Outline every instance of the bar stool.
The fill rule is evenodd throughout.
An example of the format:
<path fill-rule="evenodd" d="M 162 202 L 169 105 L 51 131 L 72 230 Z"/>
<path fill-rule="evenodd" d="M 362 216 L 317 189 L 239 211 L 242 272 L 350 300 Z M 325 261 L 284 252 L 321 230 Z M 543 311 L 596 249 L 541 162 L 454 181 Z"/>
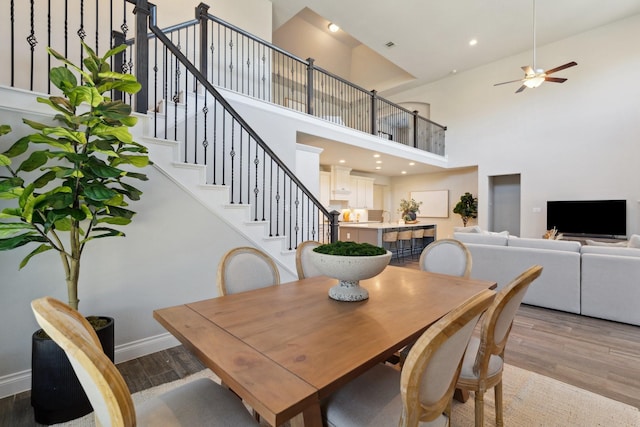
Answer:
<path fill-rule="evenodd" d="M 399 261 L 398 248 L 398 231 L 390 231 L 382 233 L 382 237 L 383 247 L 385 247 L 385 242 L 387 245 L 387 249 L 393 252 L 392 247 L 396 246 L 395 247 L 395 251 L 396 257 Z"/>
<path fill-rule="evenodd" d="M 409 250 L 411 255 L 412 249 L 412 229 L 400 231 L 398 233 L 399 250 L 402 254 L 403 259 L 404 257 L 405 250 Z"/>
<path fill-rule="evenodd" d="M 412 240 L 411 244 L 412 254 L 412 259 L 414 254 L 420 254 L 423 248 L 423 239 L 425 230 L 423 228 L 420 228 L 412 230 Z"/>

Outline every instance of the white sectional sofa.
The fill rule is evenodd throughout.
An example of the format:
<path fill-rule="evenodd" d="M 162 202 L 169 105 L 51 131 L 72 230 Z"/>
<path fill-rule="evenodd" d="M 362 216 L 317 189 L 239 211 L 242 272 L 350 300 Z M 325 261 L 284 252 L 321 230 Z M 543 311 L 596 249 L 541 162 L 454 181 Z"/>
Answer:
<path fill-rule="evenodd" d="M 472 255 L 472 278 L 497 281 L 499 290 L 532 264 L 543 265 L 543 273 L 529 288 L 523 302 L 527 304 L 621 322 L 640 326 L 640 250 L 637 246 L 639 237 L 633 235 L 629 242 L 635 242 L 636 248 L 581 245 L 576 241 L 519 238 L 502 233 L 482 233 L 454 232 L 454 238 L 465 243 Z"/>
<path fill-rule="evenodd" d="M 521 238 L 499 234 L 457 233 L 453 237 L 465 243 L 472 255 L 472 268 L 471 277 L 479 279 L 497 281 L 499 290 L 532 265 L 538 264 L 544 268 L 542 274 L 529 288 L 522 303 L 580 314 L 580 246 L 579 242 Z"/>
<path fill-rule="evenodd" d="M 581 313 L 585 315 L 637 325 L 640 325 L 640 249 L 619 247 L 612 247 L 590 246 L 582 246 L 582 262 L 581 285 L 582 294 L 581 305 Z"/>

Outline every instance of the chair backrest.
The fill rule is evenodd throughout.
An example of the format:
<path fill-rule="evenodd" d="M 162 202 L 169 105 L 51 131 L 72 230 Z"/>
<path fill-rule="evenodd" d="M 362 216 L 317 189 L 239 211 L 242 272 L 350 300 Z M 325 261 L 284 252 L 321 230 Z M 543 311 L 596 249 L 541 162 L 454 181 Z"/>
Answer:
<path fill-rule="evenodd" d="M 515 315 L 529 286 L 542 272 L 542 266 L 534 265 L 521 274 L 499 292 L 484 317 L 482 322 L 480 338 L 480 346 L 474 363 L 473 372 L 481 378 L 486 378 L 491 355 L 503 355 Z"/>
<path fill-rule="evenodd" d="M 423 228 L 420 228 L 412 230 L 412 238 L 422 238 L 424 235 L 424 230 Z"/>
<path fill-rule="evenodd" d="M 280 278 L 278 269 L 274 261 L 267 254 L 253 247 L 237 247 L 227 252 L 223 257 L 218 265 L 217 278 L 217 283 L 220 296 L 230 294 L 256 289 L 268 286 L 275 285 L 280 283 Z"/>
<path fill-rule="evenodd" d="M 398 240 L 411 240 L 412 236 L 412 230 L 408 229 L 410 230 L 407 230 L 399 231 L 398 236 Z"/>
<path fill-rule="evenodd" d="M 462 242 L 454 239 L 442 239 L 431 243 L 425 248 L 421 254 L 419 262 L 420 268 L 425 271 L 450 275 L 468 278 L 470 276 L 472 265 L 472 258 L 470 252 Z"/>
<path fill-rule="evenodd" d="M 133 402 L 127 385 L 120 373 L 111 361 L 104 353 L 96 332 L 86 319 L 78 312 L 60 301 L 50 297 L 45 297 L 32 301 L 31 306 L 38 323 L 42 328 L 65 352 L 94 410 L 96 425 L 109 426 L 134 426 L 136 417 Z"/>
<path fill-rule="evenodd" d="M 309 254 L 314 248 L 323 244 L 319 242 L 310 240 L 300 243 L 296 249 L 296 268 L 298 276 L 298 279 L 303 279 L 306 277 L 312 277 L 322 275 L 310 259 Z"/>
<path fill-rule="evenodd" d="M 460 371 L 464 353 L 480 316 L 490 305 L 496 293 L 490 290 L 485 290 L 465 302 L 427 329 L 412 347 L 402 368 L 400 387 L 403 406 L 400 425 L 417 426 L 420 421 L 426 422 L 437 419 L 449 407 Z"/>
<path fill-rule="evenodd" d="M 391 232 L 387 232 L 383 233 L 382 238 L 383 242 L 396 242 L 398 239 L 398 231 L 389 231 Z"/>

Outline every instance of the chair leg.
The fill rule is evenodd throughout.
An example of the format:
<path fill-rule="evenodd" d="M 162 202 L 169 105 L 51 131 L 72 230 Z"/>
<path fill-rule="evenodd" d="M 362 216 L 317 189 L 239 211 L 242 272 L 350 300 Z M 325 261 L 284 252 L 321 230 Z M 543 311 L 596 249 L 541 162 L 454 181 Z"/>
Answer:
<path fill-rule="evenodd" d="M 484 391 L 475 391 L 475 427 L 483 427 L 484 415 Z"/>
<path fill-rule="evenodd" d="M 496 424 L 497 427 L 503 427 L 503 401 L 502 384 L 502 380 L 494 387 L 495 397 L 495 402 Z"/>

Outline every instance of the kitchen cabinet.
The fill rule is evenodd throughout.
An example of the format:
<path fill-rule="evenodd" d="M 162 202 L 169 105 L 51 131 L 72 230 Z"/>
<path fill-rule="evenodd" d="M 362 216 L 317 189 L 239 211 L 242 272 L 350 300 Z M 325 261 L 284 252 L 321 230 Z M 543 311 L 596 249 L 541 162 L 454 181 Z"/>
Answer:
<path fill-rule="evenodd" d="M 351 168 L 335 165 L 331 166 L 331 200 L 350 200 L 351 191 L 352 193 L 350 174 Z"/>
<path fill-rule="evenodd" d="M 331 172 L 321 171 L 320 173 L 320 177 L 319 181 L 320 185 L 320 196 L 319 201 L 324 207 L 328 207 L 330 205 L 331 193 Z"/>
<path fill-rule="evenodd" d="M 353 208 L 360 208 L 369 209 L 373 208 L 373 187 L 374 179 L 372 178 L 355 176 L 351 176 L 351 195 L 349 199 L 349 205 Z"/>

